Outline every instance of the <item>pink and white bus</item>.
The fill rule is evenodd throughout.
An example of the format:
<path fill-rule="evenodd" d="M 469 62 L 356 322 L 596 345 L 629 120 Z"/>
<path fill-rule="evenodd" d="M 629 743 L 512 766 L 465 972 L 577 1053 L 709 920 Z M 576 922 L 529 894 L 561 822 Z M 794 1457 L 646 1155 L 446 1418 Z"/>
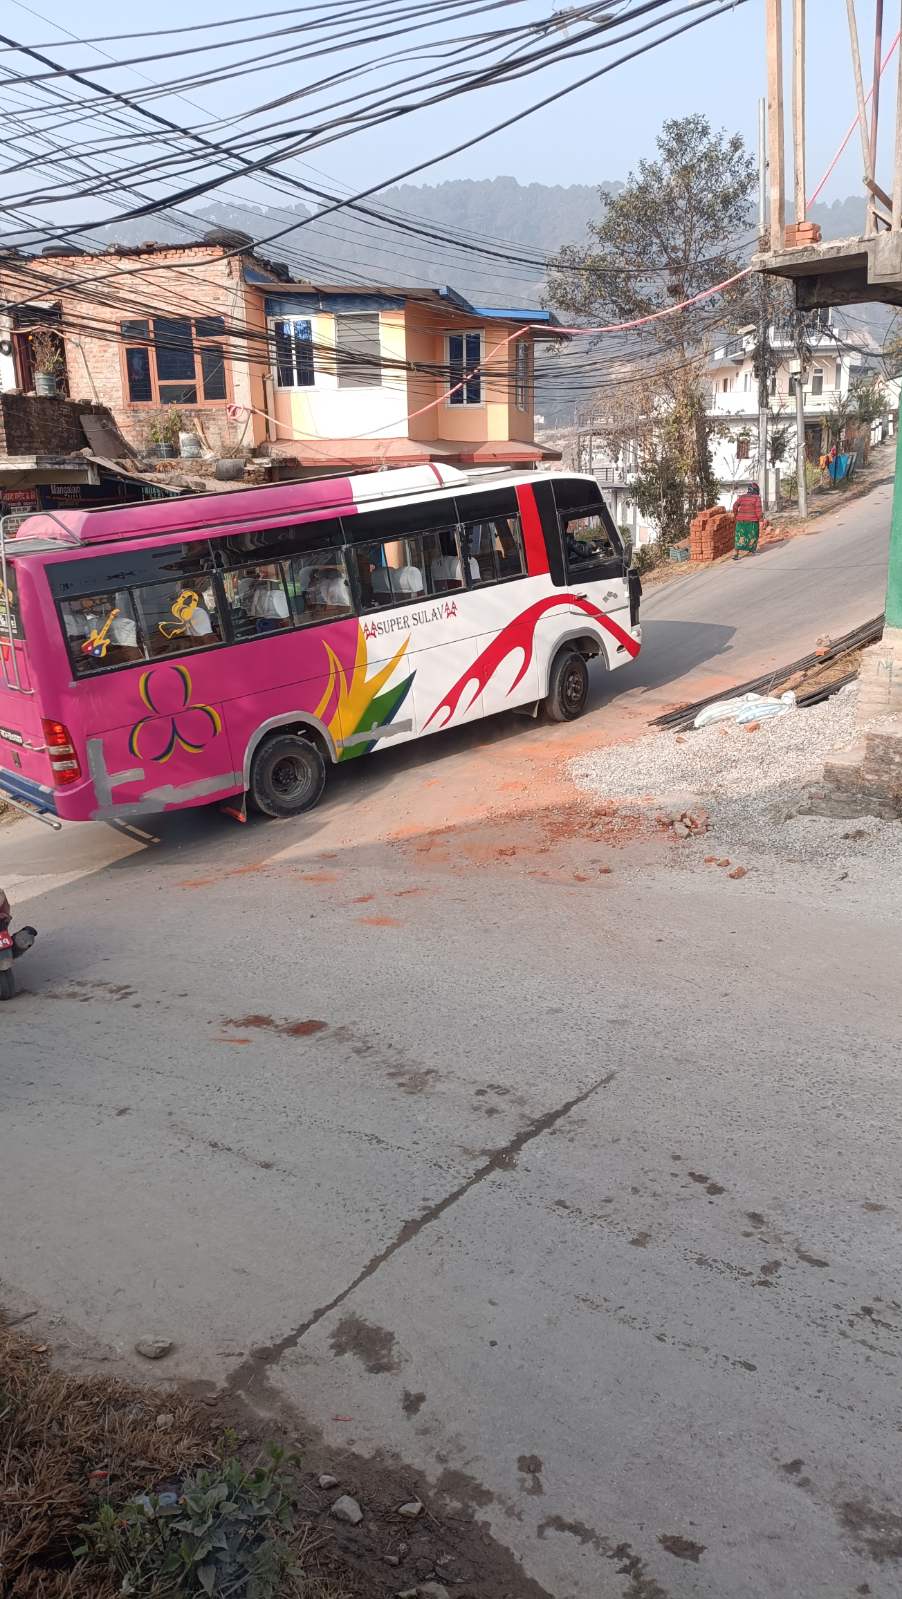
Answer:
<path fill-rule="evenodd" d="M 127 818 L 217 801 L 243 816 L 246 803 L 270 816 L 291 816 L 313 805 L 322 793 L 328 765 L 515 707 L 546 709 L 558 721 L 578 716 L 586 704 L 590 657 L 614 670 L 639 653 L 639 584 L 593 478 L 558 474 L 467 474 L 451 467 L 428 466 L 93 510 L 35 514 L 0 541 L 0 792 L 49 819 Z"/>

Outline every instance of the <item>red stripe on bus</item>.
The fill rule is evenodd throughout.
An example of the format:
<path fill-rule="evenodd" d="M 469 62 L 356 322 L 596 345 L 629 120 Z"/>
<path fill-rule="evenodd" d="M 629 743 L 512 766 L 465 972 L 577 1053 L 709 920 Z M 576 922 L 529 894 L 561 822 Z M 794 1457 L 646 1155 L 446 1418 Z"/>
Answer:
<path fill-rule="evenodd" d="M 530 485 L 517 485 L 516 494 L 524 537 L 529 576 L 541 575 L 549 572 L 548 556 L 540 514 L 536 502 L 534 488 Z"/>

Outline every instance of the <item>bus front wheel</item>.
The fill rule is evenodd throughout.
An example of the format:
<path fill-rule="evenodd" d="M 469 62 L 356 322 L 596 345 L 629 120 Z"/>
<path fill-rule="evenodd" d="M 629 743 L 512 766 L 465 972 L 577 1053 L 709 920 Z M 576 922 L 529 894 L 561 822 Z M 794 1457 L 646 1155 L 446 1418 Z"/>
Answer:
<path fill-rule="evenodd" d="M 321 797 L 326 782 L 326 767 L 322 754 L 313 742 L 295 734 L 274 734 L 264 741 L 254 754 L 251 770 L 248 798 L 253 808 L 270 817 L 283 818 L 295 816 L 313 807 Z"/>
<path fill-rule="evenodd" d="M 578 651 L 563 649 L 558 655 L 552 665 L 549 683 L 549 691 L 545 702 L 547 713 L 552 720 L 560 722 L 576 719 L 584 712 L 589 690 L 589 675 L 586 661 Z"/>

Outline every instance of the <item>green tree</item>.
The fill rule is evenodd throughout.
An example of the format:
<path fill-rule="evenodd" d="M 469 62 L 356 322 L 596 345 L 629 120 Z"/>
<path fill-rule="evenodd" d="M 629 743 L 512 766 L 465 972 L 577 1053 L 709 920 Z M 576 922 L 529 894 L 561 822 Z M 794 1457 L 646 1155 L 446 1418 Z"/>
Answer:
<path fill-rule="evenodd" d="M 602 216 L 589 225 L 590 244 L 562 246 L 548 284 L 550 299 L 562 310 L 585 321 L 601 323 L 634 320 L 682 302 L 742 270 L 739 235 L 750 226 L 752 196 L 756 180 L 755 163 L 740 134 L 714 133 L 703 114 L 665 120 L 656 141 L 660 159 L 640 162 L 618 194 L 601 193 Z M 710 308 L 703 303 L 665 321 L 660 334 L 668 346 L 675 335 L 686 344 L 710 321 Z"/>
<path fill-rule="evenodd" d="M 847 431 L 854 414 L 851 399 L 836 392 L 831 405 L 823 414 L 823 423 L 826 430 L 829 444 L 835 444 L 840 451 L 844 443 Z"/>
<path fill-rule="evenodd" d="M 850 393 L 851 420 L 857 425 L 859 436 L 859 443 L 865 463 L 869 459 L 872 424 L 886 415 L 888 407 L 882 381 L 876 373 L 869 373 L 853 382 Z"/>
<path fill-rule="evenodd" d="M 658 159 L 640 162 L 618 194 L 602 194 L 602 215 L 590 225 L 588 245 L 563 245 L 548 283 L 548 299 L 563 313 L 588 325 L 634 321 L 678 305 L 742 270 L 740 234 L 750 225 L 756 166 L 740 135 L 713 131 L 704 115 L 665 120 L 657 140 Z M 642 408 L 645 424 L 640 437 L 640 508 L 652 515 L 652 501 L 657 502 L 664 537 L 681 537 L 691 517 L 715 497 L 716 485 L 712 475 L 706 393 L 701 386 L 706 336 L 724 321 L 725 300 L 719 297 L 688 307 L 629 335 L 638 358 L 647 363 Z M 749 316 L 750 302 L 742 284 L 725 298 L 728 321 Z"/>

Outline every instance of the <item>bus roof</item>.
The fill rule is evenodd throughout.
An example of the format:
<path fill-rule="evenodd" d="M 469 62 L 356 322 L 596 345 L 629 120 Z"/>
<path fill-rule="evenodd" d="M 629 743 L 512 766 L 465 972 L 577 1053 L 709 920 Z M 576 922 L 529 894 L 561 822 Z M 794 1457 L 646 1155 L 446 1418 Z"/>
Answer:
<path fill-rule="evenodd" d="M 67 546 L 90 546 L 143 537 L 166 537 L 185 532 L 257 521 L 262 518 L 285 521 L 292 517 L 339 515 L 385 500 L 403 500 L 421 495 L 450 495 L 465 488 L 494 487 L 524 481 L 534 482 L 561 474 L 511 470 L 466 472 L 452 466 L 432 463 L 424 466 L 391 469 L 381 472 L 290 481 L 282 484 L 124 504 L 109 509 L 42 511 L 24 519 L 15 534 L 5 542 L 8 555 L 31 553 Z"/>

